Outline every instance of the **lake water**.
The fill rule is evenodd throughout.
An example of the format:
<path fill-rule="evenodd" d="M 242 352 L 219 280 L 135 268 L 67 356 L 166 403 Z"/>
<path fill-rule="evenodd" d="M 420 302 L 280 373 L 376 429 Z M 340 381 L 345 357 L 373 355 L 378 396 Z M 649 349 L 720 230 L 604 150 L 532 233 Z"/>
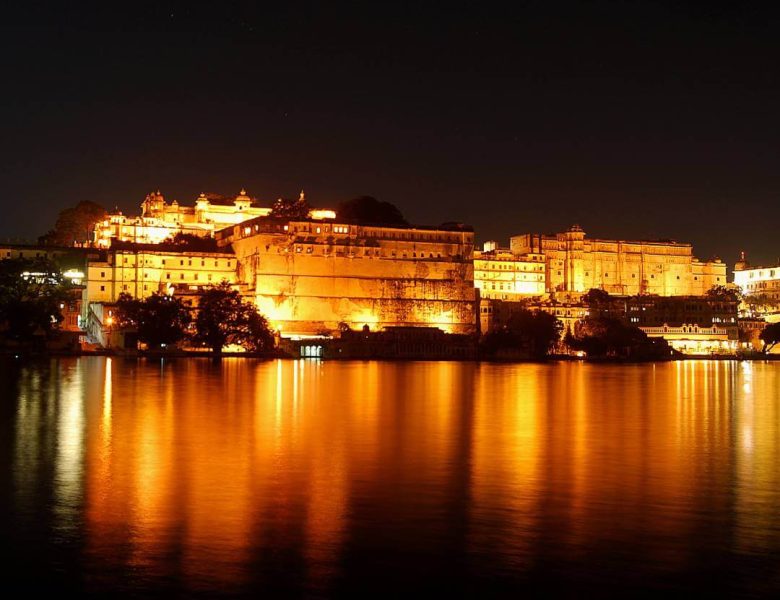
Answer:
<path fill-rule="evenodd" d="M 5 586 L 99 594 L 325 596 L 352 594 L 466 592 L 485 596 L 530 591 L 540 594 L 616 596 L 641 592 L 687 595 L 693 592 L 755 596 L 780 595 L 780 363 L 704 361 L 635 365 L 273 361 L 187 359 L 163 362 L 92 357 L 29 362 L 0 361 L 1 527 Z"/>

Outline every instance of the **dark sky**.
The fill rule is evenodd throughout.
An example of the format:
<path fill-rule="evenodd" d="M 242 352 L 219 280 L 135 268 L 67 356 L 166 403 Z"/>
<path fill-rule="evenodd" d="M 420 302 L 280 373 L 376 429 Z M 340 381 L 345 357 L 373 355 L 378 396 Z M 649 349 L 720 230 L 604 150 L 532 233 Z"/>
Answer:
<path fill-rule="evenodd" d="M 692 242 L 701 259 L 716 254 L 732 264 L 741 248 L 756 262 L 778 258 L 780 111 L 778 12 L 761 12 L 756 3 L 598 2 L 569 3 L 546 1 L 492 7 L 483 2 L 421 4 L 413 2 L 302 5 L 293 3 L 215 2 L 203 9 L 192 3 L 105 2 L 92 9 L 73 2 L 54 8 L 37 1 L 2 8 L 1 172 L 2 185 L 0 237 L 33 237 L 49 229 L 61 209 L 84 198 L 134 213 L 147 191 L 160 188 L 169 200 L 191 203 L 200 191 L 236 194 L 242 186 L 263 200 L 294 196 L 302 188 L 314 206 L 332 206 L 339 200 L 366 194 L 397 204 L 412 222 L 429 224 L 460 220 L 475 226 L 479 241 L 531 231 L 558 232 L 577 222 L 593 237 L 670 238 Z"/>

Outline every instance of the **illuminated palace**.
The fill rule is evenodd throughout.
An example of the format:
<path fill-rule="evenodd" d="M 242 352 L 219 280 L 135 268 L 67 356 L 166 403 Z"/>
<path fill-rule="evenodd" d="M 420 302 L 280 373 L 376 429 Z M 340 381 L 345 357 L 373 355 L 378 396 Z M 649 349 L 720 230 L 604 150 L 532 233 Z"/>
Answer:
<path fill-rule="evenodd" d="M 516 256 L 542 255 L 544 259 L 546 291 L 551 293 L 558 292 L 583 293 L 593 288 L 603 289 L 609 293 L 619 295 L 655 294 L 660 296 L 701 295 L 715 285 L 726 285 L 726 265 L 719 260 L 701 261 L 694 257 L 691 244 L 669 241 L 634 241 L 590 239 L 579 226 L 575 225 L 567 231 L 553 235 L 539 234 L 525 234 L 512 237 L 510 241 L 510 252 Z"/>
<path fill-rule="evenodd" d="M 546 293 L 545 272 L 545 254 L 536 253 L 517 254 L 508 249 L 500 249 L 495 241 L 489 241 L 484 244 L 482 251 L 474 250 L 474 279 L 475 287 L 480 290 L 480 297 L 485 299 L 518 300 L 525 298 L 542 296 Z"/>
<path fill-rule="evenodd" d="M 734 283 L 737 285 L 744 296 L 764 296 L 770 304 L 780 304 L 780 263 L 774 266 L 767 267 L 755 266 L 751 266 L 746 259 L 744 251 L 742 252 L 739 261 L 735 264 L 734 275 Z"/>
<path fill-rule="evenodd" d="M 141 204 L 141 216 L 129 217 L 118 212 L 109 215 L 95 226 L 94 241 L 98 247 L 108 248 L 113 240 L 141 243 L 161 243 L 180 233 L 204 237 L 213 237 L 216 231 L 253 218 L 270 215 L 271 207 L 256 206 L 256 200 L 248 196 L 244 189 L 233 199 L 225 199 L 220 196 L 201 193 L 193 206 L 182 206 L 174 199 L 169 205 L 159 191 L 150 193 Z M 336 214 L 330 210 L 313 210 L 311 215 L 313 219 L 334 218 Z"/>
<path fill-rule="evenodd" d="M 476 297 L 473 275 L 473 230 L 464 226 L 438 227 L 360 225 L 329 220 L 290 220 L 256 218 L 216 233 L 218 245 L 232 247 L 238 261 L 238 280 L 247 285 L 259 308 L 284 335 L 310 335 L 335 331 L 341 327 L 378 329 L 389 326 L 434 326 L 451 333 L 476 333 Z"/>

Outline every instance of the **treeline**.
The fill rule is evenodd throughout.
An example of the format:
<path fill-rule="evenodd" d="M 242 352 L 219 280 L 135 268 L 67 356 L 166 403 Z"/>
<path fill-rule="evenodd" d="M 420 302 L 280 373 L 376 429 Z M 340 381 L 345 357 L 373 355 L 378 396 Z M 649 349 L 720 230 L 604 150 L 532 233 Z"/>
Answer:
<path fill-rule="evenodd" d="M 243 301 L 238 291 L 231 288 L 230 284 L 224 282 L 206 289 L 202 294 L 196 307 L 191 306 L 178 297 L 156 292 L 144 299 L 137 299 L 125 293 L 120 294 L 116 307 L 117 326 L 126 331 L 135 331 L 139 342 L 154 350 L 186 342 L 192 346 L 206 347 L 218 355 L 228 345 L 238 345 L 251 352 L 266 352 L 274 349 L 274 336 L 266 318 L 260 314 L 254 305 Z"/>
<path fill-rule="evenodd" d="M 575 331 L 567 330 L 563 336 L 563 324 L 558 318 L 546 312 L 521 309 L 512 313 L 503 326 L 489 332 L 482 338 L 481 355 L 487 358 L 513 358 L 520 355 L 535 359 L 543 359 L 553 353 L 567 354 L 580 352 L 589 358 L 600 359 L 643 360 L 661 360 L 670 358 L 675 353 L 663 338 L 650 338 L 639 328 L 625 323 L 618 319 L 606 316 L 589 316 L 577 323 Z"/>
<path fill-rule="evenodd" d="M 10 341 L 18 345 L 26 345 L 51 338 L 55 335 L 63 318 L 62 310 L 67 302 L 71 301 L 74 287 L 62 277 L 59 265 L 46 258 L 19 258 L 0 260 L 0 341 L 5 342 Z"/>

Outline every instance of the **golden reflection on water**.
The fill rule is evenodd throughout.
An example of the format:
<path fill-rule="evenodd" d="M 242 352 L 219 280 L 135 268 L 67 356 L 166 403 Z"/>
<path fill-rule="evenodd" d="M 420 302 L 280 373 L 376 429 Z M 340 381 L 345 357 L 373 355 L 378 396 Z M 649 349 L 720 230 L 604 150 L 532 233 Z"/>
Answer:
<path fill-rule="evenodd" d="M 63 528 L 83 519 L 85 555 L 96 571 L 91 583 L 98 587 L 120 578 L 141 580 L 148 586 L 173 579 L 186 589 L 236 590 L 273 581 L 281 573 L 299 573 L 304 589 L 323 591 L 345 576 L 345 556 L 361 551 L 422 558 L 457 549 L 473 569 L 488 569 L 498 577 L 533 572 L 542 558 L 570 564 L 629 543 L 641 551 L 644 571 L 665 573 L 694 563 L 700 550 L 691 540 L 710 535 L 710 515 L 718 515 L 735 552 L 768 553 L 779 548 L 778 490 L 780 486 L 780 364 L 693 361 L 653 365 L 409 363 L 223 360 L 220 365 L 201 360 L 159 363 L 90 358 L 58 361 L 46 382 L 35 370 L 21 376 L 16 415 L 14 469 L 17 502 L 23 505 L 45 474 L 39 465 L 53 462 L 54 513 Z M 393 565 L 374 565 L 379 573 Z"/>

